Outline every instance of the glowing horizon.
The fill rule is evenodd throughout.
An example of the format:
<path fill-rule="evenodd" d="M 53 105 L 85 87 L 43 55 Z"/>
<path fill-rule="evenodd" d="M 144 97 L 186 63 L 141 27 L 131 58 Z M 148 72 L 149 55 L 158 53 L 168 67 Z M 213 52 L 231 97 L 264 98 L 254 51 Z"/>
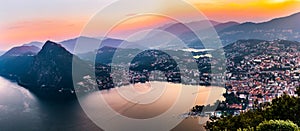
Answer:
<path fill-rule="evenodd" d="M 0 11 L 6 12 L 0 15 L 1 20 L 0 25 L 0 50 L 7 50 L 13 46 L 20 45 L 33 41 L 44 41 L 49 40 L 59 41 L 79 36 L 81 31 L 89 20 L 100 9 L 113 2 L 109 0 L 92 0 L 88 1 L 82 0 L 55 0 L 46 2 L 42 1 L 29 0 L 20 2 L 16 0 L 1 2 Z M 275 18 L 287 16 L 295 13 L 300 12 L 300 0 L 246 0 L 242 1 L 234 0 L 186 0 L 189 2 L 206 16 L 209 20 L 213 20 L 219 22 L 223 22 L 234 21 L 242 23 L 245 22 L 261 22 L 268 21 Z M 139 18 L 126 22 L 117 28 L 116 34 L 120 35 L 125 32 L 132 31 L 136 31 L 140 29 L 158 27 L 168 23 L 168 21 L 159 18 L 151 17 L 145 17 L 143 18 Z M 175 8 L 171 11 L 180 16 L 188 16 L 190 12 L 176 12 Z M 112 12 L 112 18 L 115 12 Z M 127 14 L 129 16 L 135 14 Z"/>

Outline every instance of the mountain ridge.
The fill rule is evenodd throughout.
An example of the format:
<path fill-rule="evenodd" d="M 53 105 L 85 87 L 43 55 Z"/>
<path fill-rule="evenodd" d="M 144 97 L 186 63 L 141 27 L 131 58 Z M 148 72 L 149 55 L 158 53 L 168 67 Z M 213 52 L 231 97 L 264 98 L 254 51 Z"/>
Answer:
<path fill-rule="evenodd" d="M 18 47 L 14 47 L 9 50 L 2 55 L 1 57 L 17 56 L 29 55 L 33 55 L 37 54 L 40 50 L 41 49 L 35 46 L 16 46 Z"/>
<path fill-rule="evenodd" d="M 297 24 L 300 19 L 300 12 L 286 16 L 272 19 L 268 21 L 256 23 L 252 22 L 248 22 L 240 23 L 232 21 L 224 22 L 222 23 L 211 20 L 214 27 L 219 35 L 222 42 L 224 46 L 234 42 L 240 39 L 256 39 L 271 40 L 280 39 L 293 40 L 300 41 L 300 26 Z M 84 36 L 80 36 L 75 38 L 65 40 L 58 42 L 70 52 L 73 53 L 74 48 L 77 40 L 80 39 L 90 39 L 91 41 L 85 43 L 94 43 L 98 44 L 102 40 L 100 39 Z M 125 40 L 114 38 L 101 38 L 105 39 L 102 46 L 109 46 L 116 47 Z M 173 31 L 178 36 L 183 39 L 188 36 L 190 32 L 189 32 L 184 31 Z M 166 30 L 173 30 L 170 28 L 177 29 L 171 26 L 179 25 L 183 25 L 178 23 L 174 23 L 172 24 L 168 24 L 164 27 L 159 27 L 159 29 Z M 38 47 L 42 45 L 41 42 L 34 41 L 23 45 L 27 46 L 30 45 L 34 45 Z M 200 42 L 194 41 L 187 41 L 190 43 L 198 43 Z M 78 52 L 81 53 L 87 53 L 85 52 Z M 243 33 L 237 33 L 241 31 Z M 258 32 L 258 35 L 254 34 Z M 286 20 L 293 19 L 289 21 Z M 193 22 L 196 23 L 198 22 Z"/>
<path fill-rule="evenodd" d="M 300 41 L 300 28 L 298 24 L 300 20 L 300 13 L 296 13 L 285 17 L 276 18 L 269 21 L 260 23 L 256 23 L 248 22 L 233 26 L 230 27 L 218 32 L 223 43 L 225 45 L 229 44 L 236 41 L 240 39 L 253 39 L 272 40 L 281 39 L 295 41 Z"/>

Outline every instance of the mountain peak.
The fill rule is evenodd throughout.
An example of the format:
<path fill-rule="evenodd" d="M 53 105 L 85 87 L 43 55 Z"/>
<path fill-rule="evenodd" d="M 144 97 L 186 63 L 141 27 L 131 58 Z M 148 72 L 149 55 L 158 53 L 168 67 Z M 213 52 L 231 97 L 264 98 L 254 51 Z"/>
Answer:
<path fill-rule="evenodd" d="M 62 46 L 52 41 L 48 40 L 47 40 L 43 47 L 50 46 L 60 46 L 60 47 Z"/>
<path fill-rule="evenodd" d="M 62 54 L 60 53 L 68 54 L 72 54 L 69 52 L 61 45 L 52 41 L 49 40 L 47 41 L 46 42 L 39 53 L 40 54 L 49 54 L 47 55 L 51 54 L 55 55 L 56 54 Z"/>

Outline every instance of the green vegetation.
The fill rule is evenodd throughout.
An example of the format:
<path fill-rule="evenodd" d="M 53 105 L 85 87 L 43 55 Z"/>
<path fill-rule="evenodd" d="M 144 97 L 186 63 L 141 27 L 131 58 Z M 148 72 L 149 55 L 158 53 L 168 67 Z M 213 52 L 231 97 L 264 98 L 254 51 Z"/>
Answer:
<path fill-rule="evenodd" d="M 211 121 L 206 123 L 206 129 L 213 130 L 240 130 L 257 130 L 257 126 L 261 123 L 265 121 L 274 120 L 288 120 L 295 123 L 295 124 L 300 125 L 300 98 L 287 95 L 283 95 L 282 97 L 277 98 L 273 100 L 271 104 L 263 104 L 257 108 L 244 112 L 237 116 L 234 116 L 230 115 L 222 118 L 210 117 Z"/>
<path fill-rule="evenodd" d="M 268 121 L 265 121 L 261 123 L 257 126 L 257 131 L 273 131 L 282 130 L 286 131 L 284 130 L 291 131 L 297 131 L 299 130 L 298 126 L 294 123 L 290 121 L 276 120 L 272 120 Z"/>

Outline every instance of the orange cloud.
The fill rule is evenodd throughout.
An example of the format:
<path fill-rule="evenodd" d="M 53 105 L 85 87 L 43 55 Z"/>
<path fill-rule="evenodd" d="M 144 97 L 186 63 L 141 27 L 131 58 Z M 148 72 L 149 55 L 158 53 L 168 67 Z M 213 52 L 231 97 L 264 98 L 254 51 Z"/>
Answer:
<path fill-rule="evenodd" d="M 63 40 L 67 38 L 78 36 L 85 23 L 85 21 L 81 20 L 52 20 L 34 19 L 34 20 L 11 23 L 7 26 L 1 29 L 0 32 L 1 33 L 0 40 L 1 41 L 0 48 L 3 49 L 7 49 L 15 45 L 16 44 L 23 44 L 27 42 L 36 41 L 44 41 L 49 39 L 58 41 Z"/>
<path fill-rule="evenodd" d="M 278 17 L 285 16 L 298 12 L 300 12 L 300 1 L 298 0 L 247 0 L 238 2 L 237 0 L 226 1 L 224 0 L 218 0 L 218 2 L 214 3 L 213 2 L 205 3 L 200 3 L 202 2 L 195 3 L 196 7 L 201 11 L 208 17 L 213 20 L 222 21 L 229 21 L 231 20 L 243 22 L 249 21 L 260 22 L 269 20 Z M 217 0 L 213 0 L 211 1 L 215 1 Z"/>

